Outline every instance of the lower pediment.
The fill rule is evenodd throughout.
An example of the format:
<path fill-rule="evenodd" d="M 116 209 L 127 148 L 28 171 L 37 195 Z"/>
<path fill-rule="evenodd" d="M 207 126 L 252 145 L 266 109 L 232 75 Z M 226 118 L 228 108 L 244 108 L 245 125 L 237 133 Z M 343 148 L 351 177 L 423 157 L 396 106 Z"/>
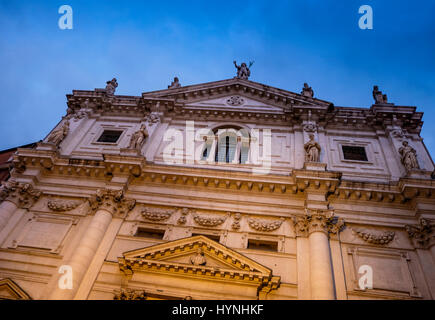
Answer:
<path fill-rule="evenodd" d="M 227 282 L 243 284 L 257 287 L 259 291 L 264 288 L 271 290 L 277 288 L 280 283 L 280 277 L 273 276 L 271 269 L 264 266 L 251 259 L 204 236 L 194 236 L 124 253 L 122 257 L 118 258 L 119 269 L 125 274 L 130 277 L 138 273 L 150 273 L 164 275 L 169 277 L 196 278 L 194 280 Z"/>

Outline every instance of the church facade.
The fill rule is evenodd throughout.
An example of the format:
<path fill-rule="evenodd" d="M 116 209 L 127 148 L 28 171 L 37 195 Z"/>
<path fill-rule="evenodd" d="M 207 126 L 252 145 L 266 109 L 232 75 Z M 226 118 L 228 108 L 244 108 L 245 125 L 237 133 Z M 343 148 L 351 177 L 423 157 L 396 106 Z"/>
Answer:
<path fill-rule="evenodd" d="M 435 221 L 435 193 L 434 164 L 420 136 L 423 114 L 414 107 L 392 104 L 376 85 L 373 90 L 374 104 L 367 108 L 341 107 L 315 97 L 313 89 L 305 84 L 300 94 L 249 81 L 250 65 L 234 63 L 238 71 L 236 78 L 182 87 L 177 77 L 166 90 L 146 92 L 139 96 L 116 95 L 117 79 L 109 80 L 105 89 L 75 90 L 67 96 L 67 113 L 49 135 L 32 149 L 19 148 L 14 155 L 11 178 L 3 184 L 0 195 L 0 299 L 105 299 L 112 300 L 195 299 L 435 299 L 435 244 L 433 232 Z"/>

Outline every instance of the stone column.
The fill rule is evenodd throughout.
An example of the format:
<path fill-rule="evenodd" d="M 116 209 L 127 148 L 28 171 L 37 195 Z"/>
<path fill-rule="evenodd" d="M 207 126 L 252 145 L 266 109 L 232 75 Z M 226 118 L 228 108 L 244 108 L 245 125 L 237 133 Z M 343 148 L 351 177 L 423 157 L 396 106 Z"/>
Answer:
<path fill-rule="evenodd" d="M 305 216 L 301 217 L 295 217 L 294 221 L 297 234 L 308 236 L 309 243 L 310 271 L 311 299 L 320 300 L 331 300 L 336 298 L 334 286 L 334 280 L 330 250 L 329 239 L 329 232 L 336 233 L 340 231 L 343 224 L 342 219 L 335 219 L 332 212 L 320 210 L 309 210 Z"/>
<path fill-rule="evenodd" d="M 97 250 L 112 220 L 112 216 L 124 217 L 135 205 L 135 200 L 125 200 L 123 190 L 118 191 L 108 190 L 98 190 L 97 195 L 90 199 L 89 202 L 92 210 L 95 214 L 85 232 L 79 244 L 66 264 L 71 267 L 73 278 L 73 285 L 72 289 L 65 289 L 61 288 L 57 285 L 55 290 L 50 294 L 49 299 L 60 300 L 69 300 L 73 299 L 92 260 L 97 252 Z"/>
<path fill-rule="evenodd" d="M 19 183 L 15 181 L 7 181 L 0 193 L 0 201 L 2 201 L 0 205 L 0 232 L 5 227 L 15 211 L 18 208 L 28 209 L 33 205 L 35 201 L 39 199 L 41 192 L 34 190 L 30 184 L 26 183 Z"/>

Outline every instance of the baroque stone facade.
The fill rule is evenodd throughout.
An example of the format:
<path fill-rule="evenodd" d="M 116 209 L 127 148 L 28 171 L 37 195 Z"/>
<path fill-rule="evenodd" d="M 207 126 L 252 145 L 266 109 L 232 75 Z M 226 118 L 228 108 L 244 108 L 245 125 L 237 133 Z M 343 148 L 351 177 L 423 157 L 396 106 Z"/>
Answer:
<path fill-rule="evenodd" d="M 333 103 L 315 98 L 313 89 L 305 83 L 300 94 L 249 81 L 251 64 L 233 62 L 238 72 L 235 78 L 183 87 L 177 77 L 166 90 L 142 93 L 139 97 L 116 95 L 117 79 L 110 80 L 104 89 L 76 90 L 67 95 L 67 112 L 57 127 L 33 149 L 19 147 L 14 156 L 11 177 L 0 190 L 0 295 L 9 299 L 106 299 L 113 300 L 185 299 L 435 299 L 435 244 L 433 230 L 435 219 L 434 164 L 421 139 L 422 115 L 415 107 L 394 105 L 375 85 L 372 93 L 375 103 L 368 108 L 336 107 Z M 361 278 L 368 267 L 371 271 L 372 282 L 361 287 Z"/>

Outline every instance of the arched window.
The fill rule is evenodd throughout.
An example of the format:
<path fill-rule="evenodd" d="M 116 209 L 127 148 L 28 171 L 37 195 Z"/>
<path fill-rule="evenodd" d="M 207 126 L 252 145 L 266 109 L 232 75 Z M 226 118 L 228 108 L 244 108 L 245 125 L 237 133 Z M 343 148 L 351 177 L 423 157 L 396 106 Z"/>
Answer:
<path fill-rule="evenodd" d="M 205 140 L 204 149 L 202 155 L 202 160 L 214 161 L 218 163 L 227 163 L 244 164 L 248 162 L 249 148 L 249 135 L 246 129 L 242 129 L 233 127 L 221 127 L 214 130 L 213 133 L 214 137 L 208 137 Z"/>

